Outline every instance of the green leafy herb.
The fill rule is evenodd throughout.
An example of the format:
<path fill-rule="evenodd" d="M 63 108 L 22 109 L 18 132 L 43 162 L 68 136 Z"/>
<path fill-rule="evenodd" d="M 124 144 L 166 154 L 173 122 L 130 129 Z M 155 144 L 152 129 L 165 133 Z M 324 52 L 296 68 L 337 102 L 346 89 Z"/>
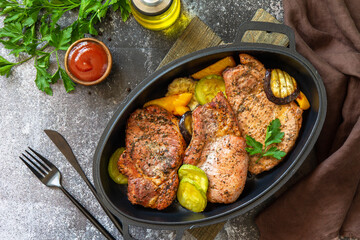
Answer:
<path fill-rule="evenodd" d="M 10 71 L 13 66 L 17 64 L 13 63 L 12 63 L 8 61 L 2 57 L 0 55 L 0 75 L 6 75 L 8 77 L 10 75 Z"/>
<path fill-rule="evenodd" d="M 62 51 L 67 49 L 71 43 L 81 38 L 86 34 L 98 35 L 95 25 L 103 19 L 111 7 L 113 11 L 120 10 L 123 22 L 127 20 L 131 12 L 129 0 L 21 0 L 0 0 L 0 16 L 5 16 L 4 21 L 4 25 L 0 30 L 0 41 L 6 49 L 12 50 L 9 52 L 18 58 L 21 53 L 28 57 L 20 62 L 11 62 L 0 56 L 0 75 L 9 77 L 12 67 L 19 65 L 31 59 L 35 59 L 34 66 L 37 72 L 35 82 L 38 88 L 47 94 L 52 95 L 51 84 L 55 83 L 61 78 L 64 84 L 65 90 L 69 92 L 75 89 L 75 85 L 66 73 L 64 69 L 61 68 L 58 56 L 58 51 Z M 58 21 L 70 10 L 78 10 L 78 18 L 67 26 L 59 26 Z M 54 74 L 48 72 L 51 56 L 55 56 L 57 63 L 57 69 Z"/>
<path fill-rule="evenodd" d="M 276 119 L 271 122 L 267 128 L 266 132 L 265 141 L 265 146 L 261 143 L 255 140 L 255 139 L 248 135 L 246 137 L 246 143 L 249 147 L 246 148 L 246 151 L 251 155 L 259 154 L 259 159 L 255 162 L 258 162 L 262 157 L 267 156 L 273 157 L 279 160 L 287 154 L 274 146 L 268 147 L 272 144 L 281 142 L 283 137 L 284 137 L 284 133 L 280 131 L 280 128 L 281 124 L 279 119 Z"/>

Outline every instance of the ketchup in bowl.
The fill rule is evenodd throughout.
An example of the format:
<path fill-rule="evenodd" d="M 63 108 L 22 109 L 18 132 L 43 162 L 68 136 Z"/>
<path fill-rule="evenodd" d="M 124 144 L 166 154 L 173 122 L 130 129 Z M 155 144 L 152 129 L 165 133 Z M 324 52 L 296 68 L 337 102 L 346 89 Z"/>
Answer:
<path fill-rule="evenodd" d="M 65 65 L 68 75 L 76 82 L 85 85 L 92 85 L 97 83 L 103 80 L 109 74 L 112 62 L 111 55 L 109 51 L 105 45 L 98 40 L 90 38 L 86 38 L 78 41 L 71 45 L 65 57 Z"/>

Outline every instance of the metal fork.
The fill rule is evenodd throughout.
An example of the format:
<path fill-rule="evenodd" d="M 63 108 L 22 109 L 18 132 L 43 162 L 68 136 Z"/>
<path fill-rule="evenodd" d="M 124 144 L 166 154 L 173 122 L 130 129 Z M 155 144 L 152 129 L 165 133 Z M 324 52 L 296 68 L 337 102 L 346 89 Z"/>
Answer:
<path fill-rule="evenodd" d="M 98 229 L 107 239 L 114 239 L 112 235 L 87 211 L 61 184 L 61 174 L 59 170 L 51 162 L 31 148 L 29 147 L 30 151 L 25 150 L 25 155 L 24 153 L 19 157 L 29 168 L 37 177 L 42 183 L 49 187 L 55 187 L 61 189 L 62 191 L 75 205 Z"/>

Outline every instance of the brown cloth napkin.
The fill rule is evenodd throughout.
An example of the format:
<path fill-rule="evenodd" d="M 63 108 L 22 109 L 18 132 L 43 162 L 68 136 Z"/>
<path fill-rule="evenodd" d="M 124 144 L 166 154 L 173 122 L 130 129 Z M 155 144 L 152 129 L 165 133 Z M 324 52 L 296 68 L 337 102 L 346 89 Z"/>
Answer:
<path fill-rule="evenodd" d="M 360 238 L 360 31 L 360 0 L 283 0 L 285 23 L 293 28 L 295 32 L 297 51 L 309 60 L 315 67 L 321 76 L 326 88 L 328 105 L 325 124 L 315 147 L 318 161 L 317 168 L 291 188 L 258 216 L 256 222 L 259 228 L 261 239 L 336 239 L 339 235 L 349 237 Z"/>

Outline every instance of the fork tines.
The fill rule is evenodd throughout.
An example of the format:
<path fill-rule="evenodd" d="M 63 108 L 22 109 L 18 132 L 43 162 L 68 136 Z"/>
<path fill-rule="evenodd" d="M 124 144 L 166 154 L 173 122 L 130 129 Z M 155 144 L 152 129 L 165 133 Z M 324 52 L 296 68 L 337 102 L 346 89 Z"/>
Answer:
<path fill-rule="evenodd" d="M 28 147 L 29 148 L 31 152 L 30 152 L 27 150 L 25 150 L 26 154 L 23 153 L 22 156 L 19 157 L 32 171 L 38 178 L 41 178 L 45 176 L 50 170 L 51 172 L 51 168 L 49 165 L 47 160 L 41 155 L 34 150 L 32 148 Z"/>

